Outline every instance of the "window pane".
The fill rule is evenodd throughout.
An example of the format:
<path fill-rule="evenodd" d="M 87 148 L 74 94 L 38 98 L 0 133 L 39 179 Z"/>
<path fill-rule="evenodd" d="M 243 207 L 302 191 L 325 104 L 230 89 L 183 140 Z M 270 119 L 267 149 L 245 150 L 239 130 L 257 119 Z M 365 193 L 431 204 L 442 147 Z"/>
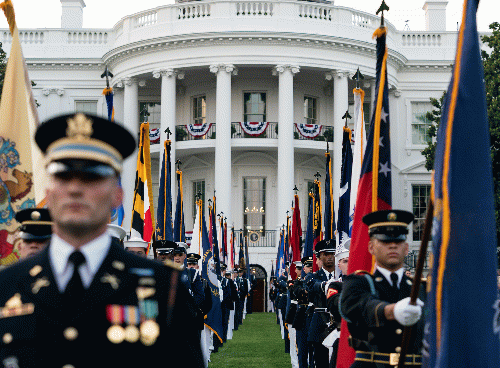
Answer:
<path fill-rule="evenodd" d="M 427 135 L 427 131 L 431 123 L 426 117 L 426 113 L 432 110 L 432 105 L 428 102 L 412 102 L 411 106 L 412 108 L 412 119 L 411 128 L 412 140 L 412 144 L 420 145 L 424 145 L 428 143 L 430 139 Z"/>
<path fill-rule="evenodd" d="M 80 112 L 92 114 L 96 115 L 97 113 L 97 101 L 75 101 L 75 112 Z"/>
<path fill-rule="evenodd" d="M 244 207 L 243 205 L 244 228 L 245 232 L 252 231 L 265 231 L 265 200 L 266 182 L 265 178 L 250 178 L 244 178 L 243 189 L 243 195 Z"/>
<path fill-rule="evenodd" d="M 244 122 L 262 122 L 266 121 L 266 93 L 244 93 Z"/>
<path fill-rule="evenodd" d="M 193 119 L 195 124 L 202 124 L 206 122 L 206 96 L 204 95 L 202 96 L 198 96 L 193 98 Z"/>
<path fill-rule="evenodd" d="M 304 123 L 307 124 L 318 124 L 317 119 L 317 99 L 312 97 L 309 97 L 305 96 L 304 99 Z"/>
<path fill-rule="evenodd" d="M 430 197 L 430 193 L 431 185 L 427 184 L 421 184 L 417 185 L 412 185 L 412 194 L 413 212 L 415 216 L 413 223 L 413 241 L 420 241 L 422 237 L 422 233 L 426 217 L 427 203 Z"/>

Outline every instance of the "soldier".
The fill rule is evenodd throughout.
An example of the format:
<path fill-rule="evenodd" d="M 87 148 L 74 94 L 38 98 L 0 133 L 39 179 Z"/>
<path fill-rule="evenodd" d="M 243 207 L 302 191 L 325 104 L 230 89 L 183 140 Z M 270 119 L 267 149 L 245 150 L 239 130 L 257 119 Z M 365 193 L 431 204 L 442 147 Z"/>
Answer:
<path fill-rule="evenodd" d="M 107 227 L 109 229 L 107 229 L 110 235 L 118 240 L 119 244 L 123 247 L 123 242 L 125 239 L 127 234 L 125 229 L 122 227 L 116 224 L 108 224 Z"/>
<path fill-rule="evenodd" d="M 174 261 L 173 251 L 176 246 L 175 242 L 169 240 L 165 240 L 155 240 L 153 243 L 153 248 L 156 252 L 156 259 L 164 264 L 169 265 Z"/>
<path fill-rule="evenodd" d="M 147 257 L 146 251 L 147 249 L 148 243 L 142 239 L 137 237 L 133 237 L 123 241 L 123 246 L 125 250 L 129 252 L 145 258 Z"/>
<path fill-rule="evenodd" d="M 52 223 L 48 209 L 38 208 L 31 208 L 22 210 L 16 213 L 15 218 L 21 225 L 17 236 L 19 240 L 17 244 L 20 259 L 25 259 L 37 253 L 47 246 L 50 241 L 52 230 Z"/>
<path fill-rule="evenodd" d="M 313 257 L 303 257 L 301 261 L 304 277 L 300 276 L 296 282 L 294 291 L 298 306 L 293 323 L 293 326 L 296 330 L 297 353 L 298 359 L 298 364 L 299 368 L 308 368 L 308 361 L 309 349 L 307 341 L 308 330 L 306 326 L 309 326 L 314 309 L 313 307 L 309 318 L 307 312 L 309 302 L 306 284 L 306 279 L 312 271 L 313 261 Z"/>
<path fill-rule="evenodd" d="M 35 140 L 45 156 L 48 178 L 47 203 L 53 222 L 53 232 L 50 245 L 37 254 L 4 270 L 0 275 L 0 304 L 3 316 L 0 320 L 0 362 L 7 367 L 134 367 L 143 365 L 146 356 L 149 360 L 148 365 L 158 367 L 165 365 L 164 356 L 190 357 L 190 366 L 203 367 L 200 347 L 193 324 L 194 307 L 186 290 L 178 286 L 179 272 L 177 268 L 167 267 L 124 251 L 121 247 L 106 231 L 112 210 L 121 203 L 123 194 L 118 180 L 124 159 L 134 152 L 136 145 L 134 137 L 120 125 L 98 117 L 79 113 L 52 118 L 37 128 Z"/>
<path fill-rule="evenodd" d="M 376 262 L 375 271 L 372 275 L 365 272 L 356 272 L 345 277 L 340 303 L 342 316 L 348 323 L 348 327 L 351 334 L 353 347 L 356 351 L 355 361 L 352 367 L 390 367 L 398 364 L 399 354 L 401 350 L 402 334 L 404 326 L 417 325 L 414 329 L 405 362 L 406 366 L 421 366 L 421 355 L 423 323 L 420 319 L 423 302 L 417 298 L 417 305 L 409 305 L 412 284 L 412 280 L 404 274 L 404 258 L 408 252 L 408 244 L 405 239 L 408 232 L 407 226 L 415 218 L 411 212 L 396 210 L 386 210 L 370 213 L 363 218 L 363 222 L 368 225 L 370 238 L 368 250 L 374 257 Z"/>

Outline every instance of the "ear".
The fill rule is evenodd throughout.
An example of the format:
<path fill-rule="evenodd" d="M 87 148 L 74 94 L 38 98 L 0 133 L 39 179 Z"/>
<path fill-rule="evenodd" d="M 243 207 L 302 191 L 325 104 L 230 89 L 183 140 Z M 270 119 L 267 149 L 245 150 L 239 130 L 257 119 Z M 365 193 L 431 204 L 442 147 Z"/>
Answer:
<path fill-rule="evenodd" d="M 117 182 L 115 186 L 112 198 L 112 204 L 113 208 L 117 208 L 122 204 L 123 198 L 123 189 Z"/>
<path fill-rule="evenodd" d="M 368 249 L 369 253 L 373 255 L 373 250 L 374 242 L 370 239 L 368 243 Z"/>
<path fill-rule="evenodd" d="M 405 256 L 408 255 L 409 251 L 409 246 L 407 242 L 405 242 L 403 248 L 404 246 L 404 252 Z"/>

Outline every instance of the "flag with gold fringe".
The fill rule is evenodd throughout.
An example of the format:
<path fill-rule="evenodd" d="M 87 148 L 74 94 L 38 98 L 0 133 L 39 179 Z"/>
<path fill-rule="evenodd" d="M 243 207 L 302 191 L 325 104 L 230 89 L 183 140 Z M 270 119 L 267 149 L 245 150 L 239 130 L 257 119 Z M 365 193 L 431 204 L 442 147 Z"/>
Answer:
<path fill-rule="evenodd" d="M 134 194 L 133 197 L 132 223 L 131 230 L 131 237 L 138 237 L 149 243 L 152 237 L 154 220 L 154 211 L 152 191 L 151 168 L 149 132 L 149 123 L 141 123 L 140 130 L 140 138 L 137 162 L 137 167 Z"/>
<path fill-rule="evenodd" d="M 13 6 L 11 0 L 5 0 L 0 6 L 4 12 L 7 19 L 12 37 L 12 44 L 5 74 L 0 106 L 0 220 L 0 265 L 8 265 L 18 260 L 14 247 L 15 234 L 18 224 L 14 218 L 16 211 L 36 206 L 36 204 L 43 201 L 45 187 L 44 170 L 33 170 L 33 167 L 43 167 L 42 155 L 33 139 L 36 128 L 39 124 L 35 101 L 32 94 L 31 85 L 21 47 Z"/>

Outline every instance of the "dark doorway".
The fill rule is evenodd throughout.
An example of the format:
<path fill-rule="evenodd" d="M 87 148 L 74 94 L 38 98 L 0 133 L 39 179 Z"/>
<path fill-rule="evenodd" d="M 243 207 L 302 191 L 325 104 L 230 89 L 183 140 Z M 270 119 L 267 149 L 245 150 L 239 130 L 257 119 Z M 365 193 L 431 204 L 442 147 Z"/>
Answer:
<path fill-rule="evenodd" d="M 253 312 L 265 312 L 267 309 L 267 274 L 265 270 L 262 266 L 254 264 L 250 264 L 250 272 L 252 273 L 254 286 L 253 285 L 252 302 L 252 308 Z"/>

